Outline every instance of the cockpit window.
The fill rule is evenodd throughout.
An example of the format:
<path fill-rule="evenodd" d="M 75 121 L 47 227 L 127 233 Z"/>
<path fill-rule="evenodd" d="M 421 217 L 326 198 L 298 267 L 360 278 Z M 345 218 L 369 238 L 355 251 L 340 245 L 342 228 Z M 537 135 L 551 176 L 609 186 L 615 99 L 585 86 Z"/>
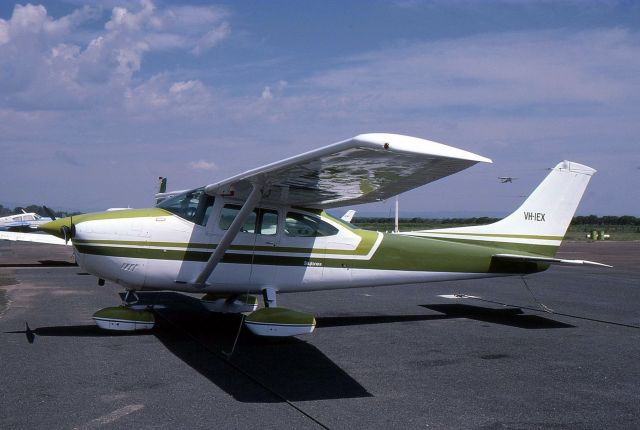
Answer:
<path fill-rule="evenodd" d="M 214 197 L 209 195 L 204 192 L 204 188 L 197 188 L 167 199 L 159 203 L 157 207 L 167 210 L 182 218 L 200 225 L 206 226 L 210 214 L 214 203 Z"/>
<path fill-rule="evenodd" d="M 286 216 L 285 227 L 285 235 L 292 237 L 317 237 L 330 236 L 338 234 L 339 230 L 333 226 L 319 218 L 310 216 L 304 214 L 293 212 L 288 212 Z"/>

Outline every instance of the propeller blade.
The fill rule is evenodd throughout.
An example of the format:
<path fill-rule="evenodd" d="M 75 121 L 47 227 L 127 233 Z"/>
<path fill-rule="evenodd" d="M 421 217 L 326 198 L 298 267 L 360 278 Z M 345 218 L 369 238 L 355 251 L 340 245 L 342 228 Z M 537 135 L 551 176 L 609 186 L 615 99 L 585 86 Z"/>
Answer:
<path fill-rule="evenodd" d="M 70 240 L 74 238 L 75 234 L 75 227 L 73 223 L 73 218 L 74 217 L 70 216 L 70 225 L 63 225 L 60 229 L 60 230 L 63 235 L 65 241 L 65 245 Z"/>
<path fill-rule="evenodd" d="M 53 211 L 49 208 L 45 206 L 43 206 L 43 209 L 51 219 L 53 221 L 57 220 L 56 219 L 56 217 Z"/>

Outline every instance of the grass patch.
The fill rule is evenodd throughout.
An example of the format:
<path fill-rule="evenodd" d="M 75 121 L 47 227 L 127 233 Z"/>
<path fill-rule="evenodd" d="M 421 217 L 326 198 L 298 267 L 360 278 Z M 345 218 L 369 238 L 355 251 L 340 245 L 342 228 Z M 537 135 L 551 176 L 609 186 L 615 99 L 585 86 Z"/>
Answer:
<path fill-rule="evenodd" d="M 17 280 L 13 276 L 4 274 L 0 274 L 0 287 L 4 286 L 13 285 L 17 284 Z M 0 291 L 4 291 L 5 290 L 0 290 Z"/>

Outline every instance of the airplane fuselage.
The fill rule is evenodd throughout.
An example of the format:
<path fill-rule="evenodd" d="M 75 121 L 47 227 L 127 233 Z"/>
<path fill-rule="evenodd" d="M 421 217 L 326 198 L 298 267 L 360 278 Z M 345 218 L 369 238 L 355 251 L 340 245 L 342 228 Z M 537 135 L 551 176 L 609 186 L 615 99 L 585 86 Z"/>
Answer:
<path fill-rule="evenodd" d="M 84 270 L 98 277 L 115 282 L 133 290 L 171 290 L 192 292 L 258 293 L 267 286 L 285 292 L 406 284 L 497 276 L 514 273 L 514 267 L 503 268 L 491 258 L 497 252 L 514 252 L 509 243 L 482 243 L 376 232 L 359 229 L 319 211 L 287 207 L 258 206 L 203 287 L 195 282 L 229 225 L 241 202 L 218 197 L 212 200 L 204 216 L 198 217 L 195 212 L 175 207 L 117 211 L 82 215 L 73 218 L 73 243 L 78 263 Z M 517 273 L 529 273 L 543 270 L 548 266 L 528 263 L 516 269 Z"/>

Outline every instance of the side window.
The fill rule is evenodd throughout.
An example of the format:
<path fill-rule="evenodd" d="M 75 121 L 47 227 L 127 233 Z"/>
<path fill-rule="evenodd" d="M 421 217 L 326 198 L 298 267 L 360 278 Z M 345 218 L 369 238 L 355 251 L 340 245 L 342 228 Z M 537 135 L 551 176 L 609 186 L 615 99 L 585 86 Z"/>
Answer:
<path fill-rule="evenodd" d="M 316 217 L 314 217 L 294 212 L 288 212 L 286 216 L 285 227 L 285 235 L 292 237 L 317 237 L 330 236 L 338 234 L 338 229 Z"/>
<path fill-rule="evenodd" d="M 276 235 L 277 231 L 278 219 L 278 213 L 272 210 L 260 209 L 259 226 L 259 234 L 268 235 Z"/>
<path fill-rule="evenodd" d="M 273 235 L 277 234 L 278 215 L 276 211 L 256 208 L 249 216 L 241 228 L 240 232 L 250 233 L 254 234 L 255 233 L 266 235 Z M 219 223 L 219 227 L 223 230 L 228 230 L 241 208 L 241 206 L 239 205 L 226 204 L 223 208 Z"/>
<path fill-rule="evenodd" d="M 240 205 L 225 204 L 223 208 L 221 214 L 219 225 L 220 229 L 224 230 L 228 230 L 241 208 Z M 243 232 L 254 233 L 255 231 L 256 215 L 254 211 L 247 219 L 242 227 L 240 231 Z"/>

